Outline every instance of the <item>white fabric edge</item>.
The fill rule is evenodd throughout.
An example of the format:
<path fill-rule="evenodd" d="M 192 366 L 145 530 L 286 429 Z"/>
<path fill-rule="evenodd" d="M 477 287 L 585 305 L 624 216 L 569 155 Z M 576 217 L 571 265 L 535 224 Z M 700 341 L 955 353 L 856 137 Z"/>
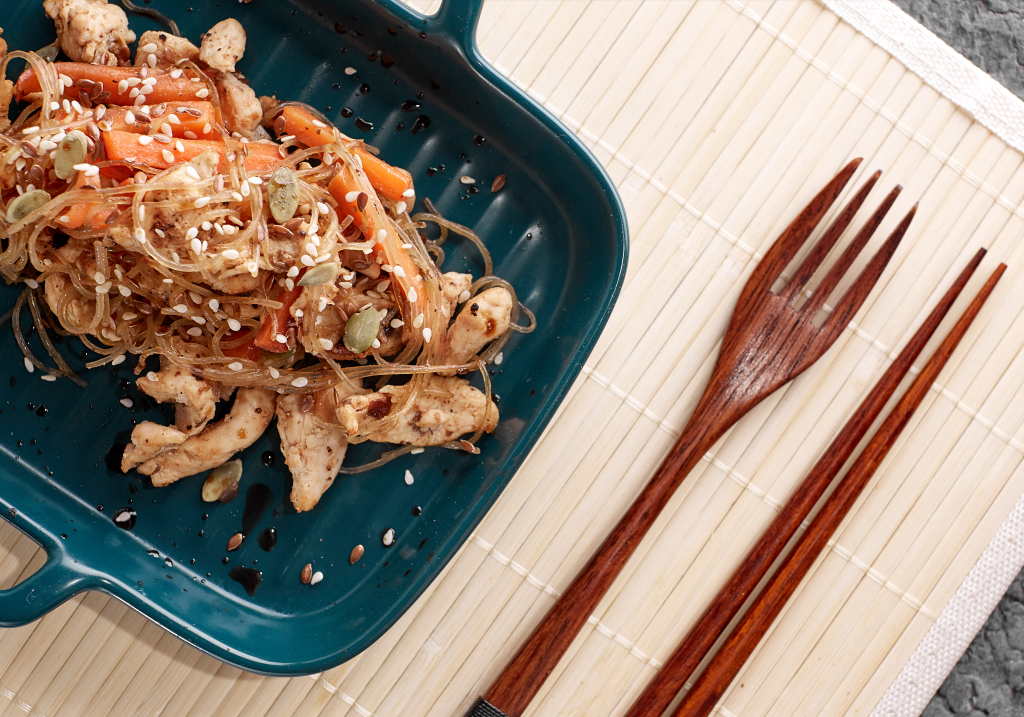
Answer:
<path fill-rule="evenodd" d="M 997 605 L 1024 564 L 1024 500 L 1022 496 L 956 592 L 871 713 L 870 717 L 919 717 Z M 1024 102 L 888 0 L 819 0 L 834 13 L 893 57 L 943 96 L 972 115 L 974 119 L 1018 151 L 1024 152 Z"/>
<path fill-rule="evenodd" d="M 918 717 L 989 617 L 1024 564 L 1024 495 L 1012 510 L 965 579 L 872 712 L 870 717 Z"/>
<path fill-rule="evenodd" d="M 942 95 L 968 112 L 978 121 L 1018 151 L 1024 152 L 1024 102 L 888 0 L 819 0 L 837 15 L 896 59 Z"/>

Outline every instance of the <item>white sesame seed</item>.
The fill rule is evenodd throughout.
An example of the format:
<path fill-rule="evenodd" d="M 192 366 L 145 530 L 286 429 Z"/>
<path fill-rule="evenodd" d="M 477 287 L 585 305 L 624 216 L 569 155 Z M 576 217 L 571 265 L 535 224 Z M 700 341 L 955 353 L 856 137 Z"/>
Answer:
<path fill-rule="evenodd" d="M 25 281 L 25 284 L 31 289 L 36 289 L 39 285 L 37 281 L 28 277 Z"/>
<path fill-rule="evenodd" d="M 305 376 L 300 376 L 292 381 L 290 384 L 298 388 L 304 387 L 308 384 L 308 380 Z"/>
<path fill-rule="evenodd" d="M 119 403 L 126 408 L 131 408 L 134 404 L 131 398 L 126 397 L 119 400 Z"/>
<path fill-rule="evenodd" d="M 127 359 L 123 354 L 118 356 L 111 361 L 111 365 L 115 366 L 122 363 Z"/>
<path fill-rule="evenodd" d="M 155 53 L 158 48 L 156 43 L 151 42 L 139 48 L 139 52 L 144 54 L 148 54 Z"/>
<path fill-rule="evenodd" d="M 240 203 L 243 199 L 242 195 L 238 192 L 237 191 L 233 191 L 232 190 L 231 195 L 234 200 Z"/>
<path fill-rule="evenodd" d="M 390 323 L 391 327 L 396 329 L 401 327 L 405 324 L 401 319 L 395 318 Z"/>
<path fill-rule="evenodd" d="M 499 352 L 495 358 L 494 357 L 494 361 L 495 365 L 500 365 L 503 361 L 503 352 Z"/>
<path fill-rule="evenodd" d="M 228 364 L 228 368 L 233 371 L 237 372 L 242 370 L 243 366 L 240 362 L 233 362 Z"/>
<path fill-rule="evenodd" d="M 327 215 L 329 213 L 330 209 L 328 205 L 322 202 L 317 202 L 316 206 L 318 210 L 321 214 Z"/>
<path fill-rule="evenodd" d="M 313 118 L 312 123 L 313 125 L 319 128 L 326 128 L 327 125 L 321 121 Z"/>
<path fill-rule="evenodd" d="M 122 315 L 122 319 L 126 321 L 131 321 L 137 318 L 137 314 L 129 312 Z"/>
<path fill-rule="evenodd" d="M 27 356 L 24 359 L 24 365 L 28 373 L 33 373 L 35 369 L 34 366 Z"/>
<path fill-rule="evenodd" d="M 204 87 L 196 92 L 196 96 L 202 99 L 209 96 L 209 90 Z"/>
<path fill-rule="evenodd" d="M 421 314 L 414 319 L 413 324 L 413 328 L 420 328 L 423 324 L 424 320 L 424 316 Z"/>
<path fill-rule="evenodd" d="M 287 273 L 287 277 L 294 278 L 298 276 L 299 270 L 297 266 L 292 266 Z"/>
<path fill-rule="evenodd" d="M 78 164 L 72 166 L 77 171 L 85 171 L 89 169 L 92 165 L 88 163 L 82 163 Z"/>
<path fill-rule="evenodd" d="M 300 260 L 305 266 L 309 267 L 314 266 L 316 262 L 313 258 L 305 254 L 300 257 Z"/>
<path fill-rule="evenodd" d="M 411 188 L 406 190 L 402 193 L 402 196 L 407 198 L 412 197 L 416 194 L 415 193 L 414 189 Z"/>
<path fill-rule="evenodd" d="M 389 528 L 382 537 L 382 541 L 383 545 L 388 546 L 393 545 L 395 538 L 395 531 Z"/>
<path fill-rule="evenodd" d="M 107 279 L 102 273 L 97 271 L 93 277 L 97 284 L 101 284 Z"/>
<path fill-rule="evenodd" d="M 390 280 L 385 280 L 377 284 L 375 288 L 377 292 L 382 293 L 386 292 L 390 284 Z"/>
<path fill-rule="evenodd" d="M 423 329 L 422 335 L 423 335 L 424 342 L 429 343 L 431 339 L 432 333 L 431 329 L 428 327 Z"/>
<path fill-rule="evenodd" d="M 276 368 L 270 367 L 269 372 L 272 378 L 276 379 L 280 377 L 280 373 Z"/>
<path fill-rule="evenodd" d="M 212 223 L 207 220 L 205 220 L 201 223 L 201 227 L 204 231 L 208 231 L 212 229 Z"/>
<path fill-rule="evenodd" d="M 143 146 L 146 146 L 153 142 L 153 137 L 148 135 L 138 135 L 138 143 Z"/>
<path fill-rule="evenodd" d="M 54 382 L 56 381 L 56 377 L 54 375 L 50 374 L 43 374 L 39 377 L 43 380 L 49 382 Z"/>
<path fill-rule="evenodd" d="M 145 230 L 140 227 L 135 229 L 134 235 L 137 241 L 142 244 L 146 243 L 146 239 Z"/>
<path fill-rule="evenodd" d="M 356 191 L 349 191 L 345 196 L 345 201 L 352 203 L 356 202 L 360 192 Z"/>
<path fill-rule="evenodd" d="M 130 90 L 129 94 L 129 98 L 132 99 L 138 98 L 140 96 L 140 92 L 139 88 L 135 87 Z"/>
<path fill-rule="evenodd" d="M 248 177 L 248 181 L 251 185 L 258 186 L 262 184 L 262 180 L 259 176 Z"/>
<path fill-rule="evenodd" d="M 112 287 L 112 283 L 108 281 L 96 287 L 96 294 L 107 294 Z"/>
<path fill-rule="evenodd" d="M 232 226 L 228 225 L 224 225 L 224 233 L 228 235 L 232 235 L 236 232 L 236 228 Z"/>
<path fill-rule="evenodd" d="M 396 206 L 396 212 L 400 214 L 405 212 L 407 208 L 407 204 L 404 202 L 399 202 Z"/>
<path fill-rule="evenodd" d="M 146 59 L 148 66 L 152 68 L 156 68 L 157 64 L 157 57 L 153 54 L 149 54 Z"/>
<path fill-rule="evenodd" d="M 327 297 L 321 296 L 319 300 L 318 309 L 321 313 L 324 311 L 328 303 Z"/>
<path fill-rule="evenodd" d="M 291 292 L 294 288 L 294 280 L 290 278 L 286 278 L 284 281 L 285 287 Z"/>
<path fill-rule="evenodd" d="M 351 75 L 349 76 L 356 74 L 357 70 L 353 67 L 348 67 L 344 70 L 346 75 Z"/>
<path fill-rule="evenodd" d="M 240 186 L 240 192 L 243 197 L 246 197 L 250 195 L 250 186 L 247 182 L 243 182 Z"/>
<path fill-rule="evenodd" d="M 206 123 L 204 126 L 203 130 L 203 134 L 207 134 L 211 132 L 212 128 L 210 124 Z"/>
<path fill-rule="evenodd" d="M 136 122 L 136 118 L 134 114 L 129 109 L 125 115 L 125 122 L 129 124 L 133 124 Z"/>
<path fill-rule="evenodd" d="M 140 94 L 134 99 L 133 106 L 140 109 L 142 112 L 141 107 L 145 105 L 146 95 Z"/>
<path fill-rule="evenodd" d="M 376 338 L 375 337 L 370 345 L 374 348 L 380 348 L 380 341 Z"/>
<path fill-rule="evenodd" d="M 382 242 L 387 236 L 387 231 L 384 229 L 380 229 L 377 234 L 377 240 L 378 242 Z"/>
<path fill-rule="evenodd" d="M 193 253 L 198 254 L 202 253 L 202 242 L 196 238 L 192 238 L 190 245 Z"/>
<path fill-rule="evenodd" d="M 222 256 L 230 260 L 234 260 L 238 259 L 240 255 L 238 251 L 233 249 L 229 249 L 222 252 Z"/>
<path fill-rule="evenodd" d="M 71 109 L 71 105 L 69 100 L 67 99 L 63 99 L 62 102 L 62 109 L 63 109 L 65 113 L 70 113 Z"/>
<path fill-rule="evenodd" d="M 170 72 L 170 74 L 171 78 L 176 79 L 177 79 L 181 76 L 183 71 L 180 69 L 176 69 Z"/>
<path fill-rule="evenodd" d="M 335 161 L 334 156 L 331 152 L 325 152 L 323 155 L 323 161 L 325 165 L 329 166 L 333 165 L 334 161 Z"/>
<path fill-rule="evenodd" d="M 49 140 L 44 140 L 40 142 L 39 148 L 40 152 L 49 152 L 57 147 L 57 143 Z"/>
<path fill-rule="evenodd" d="M 324 350 L 329 351 L 333 348 L 334 344 L 331 340 L 324 338 L 320 338 L 319 341 L 320 344 Z"/>
<path fill-rule="evenodd" d="M 237 319 L 233 318 L 229 318 L 227 322 L 229 327 L 231 331 L 236 332 L 241 329 L 241 324 Z"/>
<path fill-rule="evenodd" d="M 174 145 L 176 150 L 180 152 L 184 152 L 184 147 L 181 141 L 177 140 Z"/>
<path fill-rule="evenodd" d="M 418 295 L 415 288 L 410 287 L 408 291 L 408 300 L 411 302 L 417 302 Z"/>
<path fill-rule="evenodd" d="M 399 277 L 405 277 L 406 275 L 403 267 L 399 265 L 395 265 L 393 270 L 395 275 Z"/>
<path fill-rule="evenodd" d="M 198 136 L 193 132 L 189 130 L 185 130 L 182 135 L 187 139 L 193 140 L 198 139 Z"/>
<path fill-rule="evenodd" d="M 208 301 L 211 310 L 215 312 L 219 310 L 220 302 L 215 298 L 213 298 Z"/>
<path fill-rule="evenodd" d="M 296 309 L 294 315 L 296 319 L 301 319 L 304 314 L 303 310 L 299 309 Z"/>
<path fill-rule="evenodd" d="M 100 170 L 98 166 L 92 165 L 84 172 L 84 176 L 89 177 L 98 176 Z"/>
<path fill-rule="evenodd" d="M 194 205 L 196 208 L 200 208 L 204 207 L 210 203 L 211 199 L 210 197 L 201 197 L 195 200 Z"/>
<path fill-rule="evenodd" d="M 404 244 L 402 244 L 402 248 L 405 249 L 410 249 L 414 246 L 412 244 L 406 243 Z"/>
<path fill-rule="evenodd" d="M 217 232 L 218 233 L 222 235 L 225 233 L 223 225 L 219 223 L 217 223 L 213 225 L 213 227 Z"/>
<path fill-rule="evenodd" d="M 414 478 L 412 474 L 409 470 L 405 470 L 404 480 L 407 485 L 412 485 L 414 482 Z"/>
<path fill-rule="evenodd" d="M 167 117 L 167 121 L 171 124 L 180 124 L 180 121 L 176 114 L 170 113 Z"/>
<path fill-rule="evenodd" d="M 476 183 L 476 180 L 470 176 L 466 175 L 460 177 L 460 182 L 465 185 L 471 185 Z"/>
<path fill-rule="evenodd" d="M 117 89 L 119 94 L 124 94 L 128 90 L 129 84 L 126 80 L 122 79 L 118 84 Z"/>
<path fill-rule="evenodd" d="M 166 123 L 166 122 L 160 125 L 159 131 L 169 137 L 173 136 L 173 130 L 170 124 Z"/>
<path fill-rule="evenodd" d="M 310 585 L 314 585 L 318 583 L 323 579 L 323 575 L 321 571 L 316 571 L 312 576 L 310 580 Z"/>
<path fill-rule="evenodd" d="M 180 313 L 187 313 L 188 309 L 187 305 L 183 304 L 178 304 L 173 307 L 175 311 L 177 311 Z"/>
<path fill-rule="evenodd" d="M 189 165 L 185 169 L 185 173 L 194 180 L 199 181 L 201 178 L 197 170 L 193 166 Z"/>
<path fill-rule="evenodd" d="M 161 155 L 164 160 L 169 163 L 174 163 L 174 157 L 173 153 L 166 149 L 161 149 Z"/>

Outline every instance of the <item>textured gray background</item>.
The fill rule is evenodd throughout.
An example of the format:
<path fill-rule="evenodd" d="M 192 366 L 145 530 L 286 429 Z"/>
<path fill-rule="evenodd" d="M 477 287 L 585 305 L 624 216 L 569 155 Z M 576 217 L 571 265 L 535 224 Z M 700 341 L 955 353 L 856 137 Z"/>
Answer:
<path fill-rule="evenodd" d="M 1024 571 L 1014 582 L 950 675 L 926 708 L 922 717 L 943 717 L 967 715 L 971 717 L 995 717 L 1024 716 Z M 892 0 L 902 9 L 1018 96 L 1024 99 L 1024 0 Z"/>

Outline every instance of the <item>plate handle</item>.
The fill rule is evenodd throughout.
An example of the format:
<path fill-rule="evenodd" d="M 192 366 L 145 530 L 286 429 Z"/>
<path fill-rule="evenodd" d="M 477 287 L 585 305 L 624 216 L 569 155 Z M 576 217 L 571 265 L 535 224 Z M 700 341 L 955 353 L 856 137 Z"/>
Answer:
<path fill-rule="evenodd" d="M 84 589 L 84 577 L 67 567 L 59 550 L 55 552 L 47 550 L 48 560 L 41 568 L 18 584 L 7 590 L 0 590 L 0 627 L 9 628 L 21 626 L 36 620 L 48 613 L 76 593 Z"/>
<path fill-rule="evenodd" d="M 484 0 L 443 0 L 441 7 L 430 19 L 430 25 L 448 36 L 468 55 L 475 49 L 475 33 L 482 9 Z"/>

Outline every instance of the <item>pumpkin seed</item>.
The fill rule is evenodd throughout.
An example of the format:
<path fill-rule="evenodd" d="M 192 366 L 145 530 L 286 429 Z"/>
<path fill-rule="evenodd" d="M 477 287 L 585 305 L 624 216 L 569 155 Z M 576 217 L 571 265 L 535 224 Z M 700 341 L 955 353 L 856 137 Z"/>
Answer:
<path fill-rule="evenodd" d="M 238 484 L 242 475 L 242 461 L 237 459 L 225 463 L 211 471 L 204 482 L 202 489 L 202 499 L 207 502 L 219 501 L 225 494 L 237 493 Z"/>
<path fill-rule="evenodd" d="M 299 185 L 297 176 L 293 170 L 281 167 L 272 174 L 268 187 L 268 201 L 272 216 L 279 225 L 292 219 L 297 209 L 299 202 Z"/>
<path fill-rule="evenodd" d="M 32 212 L 38 209 L 51 200 L 51 196 L 44 190 L 38 189 L 26 193 L 12 200 L 8 205 L 6 218 L 8 223 L 12 224 L 17 222 Z"/>
<path fill-rule="evenodd" d="M 351 317 L 346 324 L 343 339 L 345 347 L 353 353 L 362 353 L 369 348 L 376 337 L 380 327 L 380 314 L 371 306 L 360 311 Z"/>
<path fill-rule="evenodd" d="M 324 285 L 334 280 L 338 273 L 338 265 L 334 262 L 327 262 L 310 268 L 297 283 L 298 286 L 309 287 L 315 287 Z"/>
<path fill-rule="evenodd" d="M 54 161 L 54 168 L 58 177 L 65 180 L 71 179 L 78 171 L 73 167 L 84 162 L 88 151 L 88 146 L 85 134 L 78 130 L 73 130 L 59 143 Z"/>

